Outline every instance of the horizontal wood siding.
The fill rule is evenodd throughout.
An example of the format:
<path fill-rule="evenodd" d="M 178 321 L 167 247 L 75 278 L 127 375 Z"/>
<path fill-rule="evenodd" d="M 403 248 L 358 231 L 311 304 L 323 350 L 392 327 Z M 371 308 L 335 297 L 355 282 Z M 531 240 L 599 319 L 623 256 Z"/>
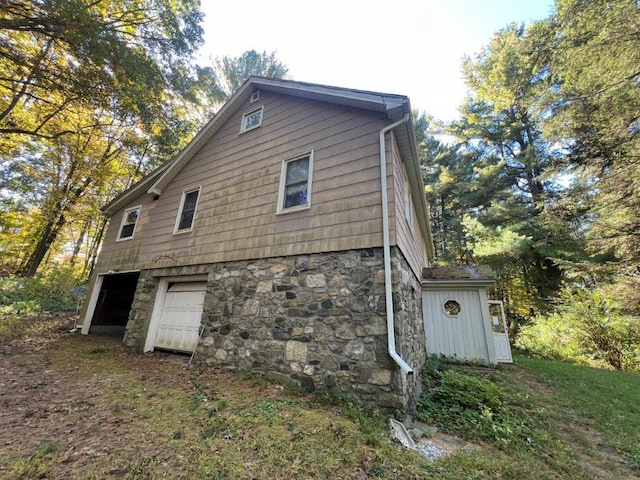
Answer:
<path fill-rule="evenodd" d="M 287 255 L 377 247 L 382 246 L 382 233 L 378 133 L 389 121 L 381 114 L 262 91 L 258 102 L 247 103 L 230 118 L 165 188 L 160 197 L 154 201 L 150 195 L 134 200 L 131 205 L 143 204 L 134 239 L 123 242 L 114 242 L 124 209 L 112 217 L 98 265 L 101 272 L 110 268 L 131 269 L 193 264 L 229 261 Z M 312 196 L 310 209 L 276 215 L 282 160 L 314 149 Z M 193 230 L 186 233 L 172 234 L 183 190 L 202 186 Z M 256 129 L 240 134 L 240 124 L 243 113 L 264 105 L 263 124 Z M 392 213 L 394 208 L 392 161 L 388 158 L 389 193 Z"/>
<path fill-rule="evenodd" d="M 412 204 L 411 215 L 413 218 L 413 227 L 410 226 L 405 214 L 405 195 L 407 194 L 408 184 L 406 169 L 404 164 L 401 158 L 395 142 L 392 142 L 393 175 L 395 207 L 392 211 L 394 212 L 394 229 L 396 233 L 396 237 L 397 245 L 403 253 L 412 270 L 419 280 L 421 277 L 422 268 L 427 266 L 426 253 L 426 249 L 421 234 L 417 218 L 415 204 Z"/>

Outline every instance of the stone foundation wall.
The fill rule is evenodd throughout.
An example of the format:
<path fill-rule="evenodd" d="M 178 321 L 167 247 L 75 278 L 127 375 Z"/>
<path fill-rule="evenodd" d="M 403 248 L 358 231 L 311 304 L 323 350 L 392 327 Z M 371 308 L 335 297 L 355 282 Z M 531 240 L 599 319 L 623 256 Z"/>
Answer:
<path fill-rule="evenodd" d="M 426 357 L 422 317 L 420 284 L 398 249 L 392 249 L 393 289 L 397 351 L 416 370 L 416 375 L 407 377 L 388 355 L 382 248 L 224 263 L 205 266 L 208 277 L 203 316 L 204 329 L 195 359 L 208 365 L 240 371 L 260 371 L 295 381 L 309 391 L 319 388 L 335 389 L 387 408 L 405 410 L 412 406 L 419 381 L 418 375 Z M 124 342 L 131 350 L 142 351 L 160 276 L 204 274 L 204 266 L 141 272 Z"/>
<path fill-rule="evenodd" d="M 129 316 L 125 331 L 123 342 L 126 347 L 131 350 L 142 353 L 153 309 L 159 279 L 152 276 L 152 271 L 143 269 L 140 273 Z"/>
<path fill-rule="evenodd" d="M 420 374 L 427 357 L 425 332 L 424 328 L 422 308 L 422 284 L 414 274 L 406 260 L 399 250 L 394 249 L 392 259 L 392 269 L 394 273 L 393 290 L 395 335 L 396 341 L 396 349 L 400 354 L 415 370 L 413 376 L 402 378 L 403 382 L 398 385 L 398 389 L 402 392 L 406 403 L 405 407 L 410 410 L 414 408 L 421 390 L 421 379 Z"/>
<path fill-rule="evenodd" d="M 205 330 L 198 349 L 198 358 L 211 365 L 246 371 L 257 370 L 287 376 L 309 390 L 317 388 L 334 388 L 389 408 L 405 409 L 410 401 L 414 384 L 408 382 L 388 354 L 382 249 L 369 250 L 259 260 L 252 262 L 235 262 L 215 265 L 210 273 L 205 301 Z M 416 337 L 424 345 L 424 335 L 417 337 L 413 316 L 422 324 L 419 297 L 414 290 L 417 279 L 407 286 L 399 284 L 408 266 L 400 254 L 393 259 L 403 268 L 394 274 L 396 311 L 400 319 L 398 334 L 411 336 L 398 343 L 410 358 L 404 358 L 412 365 L 415 356 L 417 370 L 421 368 L 425 355 L 414 345 Z"/>

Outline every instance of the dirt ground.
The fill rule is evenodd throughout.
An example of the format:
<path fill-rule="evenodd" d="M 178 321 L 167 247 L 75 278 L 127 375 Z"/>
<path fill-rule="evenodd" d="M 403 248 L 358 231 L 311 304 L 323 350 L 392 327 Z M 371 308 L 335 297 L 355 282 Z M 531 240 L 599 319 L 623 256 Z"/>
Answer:
<path fill-rule="evenodd" d="M 53 476 L 45 472 L 36 473 L 38 478 L 82 478 L 89 463 L 94 469 L 97 458 L 102 457 L 101 463 L 113 465 L 111 469 L 102 470 L 105 476 L 126 478 L 132 476 L 120 471 L 116 453 L 131 449 L 131 445 L 142 442 L 140 433 L 141 425 L 134 422 L 125 414 L 136 408 L 126 403 L 113 404 L 105 394 L 109 391 L 127 389 L 130 385 L 118 384 L 124 377 L 118 374 L 118 362 L 128 365 L 126 370 L 136 372 L 132 379 L 187 390 L 191 385 L 184 378 L 195 379 L 199 373 L 187 368 L 188 357 L 159 353 L 144 355 L 131 355 L 123 349 L 119 338 L 84 336 L 77 331 L 71 333 L 76 321 L 73 316 L 55 321 L 53 330 L 42 329 L 18 340 L 0 346 L 0 478 L 31 478 L 32 473 L 17 474 L 14 459 L 22 456 L 26 459 L 56 449 L 55 458 L 63 467 Z M 7 458 L 14 460 L 13 469 L 6 462 Z"/>

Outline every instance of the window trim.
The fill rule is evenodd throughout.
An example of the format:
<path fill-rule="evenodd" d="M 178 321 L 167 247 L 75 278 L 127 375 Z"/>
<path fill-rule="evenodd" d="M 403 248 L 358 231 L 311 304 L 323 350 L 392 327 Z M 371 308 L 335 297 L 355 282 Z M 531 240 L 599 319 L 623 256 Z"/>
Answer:
<path fill-rule="evenodd" d="M 202 185 L 190 188 L 183 190 L 177 216 L 176 217 L 173 234 L 178 234 L 185 233 L 193 231 L 194 226 L 199 203 L 200 201 Z M 191 226 L 188 228 L 179 229 L 180 221 L 184 212 L 183 211 L 185 201 L 188 194 L 198 191 L 198 196 L 195 204 Z"/>
<path fill-rule="evenodd" d="M 142 205 L 136 205 L 138 206 L 131 207 L 124 210 L 120 225 L 118 231 L 116 242 L 130 240 L 134 237 L 138 222 L 139 221 L 142 207 Z M 138 215 L 136 219 L 131 235 L 126 237 L 122 237 L 122 230 L 125 225 L 130 225 L 125 223 L 128 213 L 133 211 L 138 209 Z"/>
<path fill-rule="evenodd" d="M 264 104 L 259 107 L 253 108 L 247 112 L 243 114 L 241 123 L 240 134 L 253 130 L 261 126 L 263 121 L 264 113 Z M 246 126 L 246 122 L 247 118 L 256 113 L 260 111 L 260 121 L 255 125 L 248 128 Z"/>
<path fill-rule="evenodd" d="M 277 210 L 275 214 L 282 214 L 309 209 L 311 205 L 311 201 L 313 177 L 314 154 L 314 150 L 312 149 L 286 158 L 282 161 L 280 182 L 278 192 Z M 307 200 L 306 204 L 285 208 L 284 205 L 284 199 L 285 195 L 287 166 L 291 162 L 305 158 L 305 157 L 309 157 L 309 163 L 307 181 Z"/>

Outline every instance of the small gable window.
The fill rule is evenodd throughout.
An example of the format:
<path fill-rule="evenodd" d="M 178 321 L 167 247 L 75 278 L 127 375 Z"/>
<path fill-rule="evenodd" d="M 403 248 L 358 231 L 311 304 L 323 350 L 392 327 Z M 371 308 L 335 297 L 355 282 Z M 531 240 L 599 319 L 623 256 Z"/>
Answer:
<path fill-rule="evenodd" d="M 278 212 L 292 211 L 310 207 L 311 188 L 313 167 L 313 151 L 283 161 L 278 206 Z"/>
<path fill-rule="evenodd" d="M 174 233 L 178 233 L 190 231 L 193 229 L 193 225 L 200 192 L 200 187 L 183 191 L 182 197 L 178 216 L 176 222 Z"/>
<path fill-rule="evenodd" d="M 119 232 L 117 240 L 124 240 L 129 239 L 133 237 L 138 218 L 141 210 L 141 206 L 137 206 L 125 210 Z"/>
<path fill-rule="evenodd" d="M 254 129 L 260 126 L 262 122 L 263 115 L 263 111 L 264 107 L 262 106 L 249 112 L 244 114 L 242 118 L 241 133 Z"/>

